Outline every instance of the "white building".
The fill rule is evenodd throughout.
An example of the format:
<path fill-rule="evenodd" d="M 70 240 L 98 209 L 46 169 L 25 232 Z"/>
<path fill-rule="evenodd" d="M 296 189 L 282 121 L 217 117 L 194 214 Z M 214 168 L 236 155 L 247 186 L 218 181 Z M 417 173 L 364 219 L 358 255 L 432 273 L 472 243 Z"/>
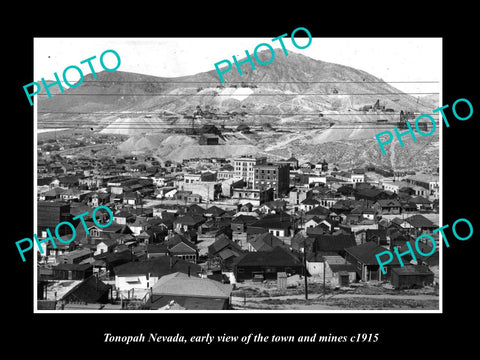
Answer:
<path fill-rule="evenodd" d="M 253 185 L 254 181 L 254 166 L 261 164 L 266 164 L 266 157 L 257 158 L 249 157 L 242 157 L 240 158 L 234 158 L 233 161 L 234 173 L 234 177 L 238 177 L 242 178 L 246 181 L 248 185 Z"/>

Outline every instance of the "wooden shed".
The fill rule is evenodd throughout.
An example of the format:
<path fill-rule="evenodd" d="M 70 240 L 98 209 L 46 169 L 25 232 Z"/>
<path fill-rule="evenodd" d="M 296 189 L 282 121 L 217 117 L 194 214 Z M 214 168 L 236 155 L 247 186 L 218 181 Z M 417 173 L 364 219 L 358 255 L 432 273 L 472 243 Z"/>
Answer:
<path fill-rule="evenodd" d="M 391 282 L 393 286 L 397 289 L 401 289 L 417 287 L 422 287 L 426 285 L 431 285 L 434 281 L 434 274 L 427 266 L 421 265 L 410 265 L 410 264 L 403 267 L 391 268 Z"/>

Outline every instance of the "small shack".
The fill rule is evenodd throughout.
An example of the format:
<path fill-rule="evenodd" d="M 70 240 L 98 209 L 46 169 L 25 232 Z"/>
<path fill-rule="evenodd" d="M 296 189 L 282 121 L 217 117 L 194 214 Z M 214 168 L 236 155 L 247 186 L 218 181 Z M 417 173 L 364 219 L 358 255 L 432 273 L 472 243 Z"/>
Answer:
<path fill-rule="evenodd" d="M 218 145 L 219 143 L 219 139 L 217 135 L 208 133 L 205 133 L 201 135 L 199 139 L 199 145 Z"/>
<path fill-rule="evenodd" d="M 426 285 L 432 285 L 434 281 L 434 274 L 427 266 L 423 265 L 406 265 L 403 267 L 391 268 L 391 282 L 393 286 L 397 289 L 401 289 L 418 287 L 422 287 Z"/>

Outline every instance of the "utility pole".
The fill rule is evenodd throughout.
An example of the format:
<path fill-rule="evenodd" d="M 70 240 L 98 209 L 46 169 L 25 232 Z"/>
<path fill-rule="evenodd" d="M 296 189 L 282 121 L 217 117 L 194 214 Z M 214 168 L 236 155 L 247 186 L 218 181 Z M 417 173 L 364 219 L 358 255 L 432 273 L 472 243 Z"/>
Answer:
<path fill-rule="evenodd" d="M 304 273 L 305 291 L 305 300 L 308 300 L 308 289 L 307 274 L 306 257 L 306 242 L 304 239 L 303 255 L 304 269 Z"/>
<path fill-rule="evenodd" d="M 326 277 L 326 261 L 324 258 L 323 267 L 323 294 L 325 298 L 326 295 L 326 281 L 325 283 Z"/>

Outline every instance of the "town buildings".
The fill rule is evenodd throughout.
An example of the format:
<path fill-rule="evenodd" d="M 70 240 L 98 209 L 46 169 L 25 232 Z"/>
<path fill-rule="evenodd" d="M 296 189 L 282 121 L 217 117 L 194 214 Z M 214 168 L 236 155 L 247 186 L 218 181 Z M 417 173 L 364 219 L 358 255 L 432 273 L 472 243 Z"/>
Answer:
<path fill-rule="evenodd" d="M 348 287 L 352 284 L 387 283 L 399 289 L 415 286 L 436 286 L 438 282 L 438 252 L 416 263 L 410 259 L 408 268 L 403 269 L 397 261 L 389 262 L 386 275 L 381 274 L 375 254 L 395 246 L 403 247 L 407 241 L 420 234 L 431 234 L 438 225 L 438 177 L 408 174 L 394 182 L 389 176 L 372 182 L 366 169 L 343 169 L 332 171 L 324 160 L 314 164 L 299 164 L 297 159 L 291 158 L 281 161 L 258 157 L 237 157 L 230 160 L 194 159 L 178 163 L 137 156 L 93 161 L 71 157 L 67 165 L 58 157 L 51 164 L 45 159 L 38 175 L 37 233 L 40 240 L 47 238 L 47 229 L 53 231 L 58 223 L 69 220 L 74 225 L 77 233 L 75 241 L 55 247 L 44 241 L 44 253 L 38 253 L 39 286 L 43 289 L 40 301 L 53 300 L 58 309 L 90 307 L 74 300 L 76 296 L 86 302 L 92 301 L 101 307 L 116 306 L 120 309 L 162 309 L 166 308 L 228 310 L 233 308 L 231 297 L 236 287 L 249 282 L 290 282 L 301 276 L 308 276 L 308 281 L 325 283 L 330 287 Z M 75 216 L 91 210 L 100 205 L 108 206 L 113 214 L 113 223 L 107 228 L 96 227 L 91 218 L 85 218 L 86 230 Z M 81 283 L 52 299 L 52 287 L 66 281 Z M 69 227 L 60 227 L 60 234 L 68 237 Z M 205 136 L 205 144 L 215 144 L 213 137 Z M 103 172 L 88 170 L 89 166 Z"/>

